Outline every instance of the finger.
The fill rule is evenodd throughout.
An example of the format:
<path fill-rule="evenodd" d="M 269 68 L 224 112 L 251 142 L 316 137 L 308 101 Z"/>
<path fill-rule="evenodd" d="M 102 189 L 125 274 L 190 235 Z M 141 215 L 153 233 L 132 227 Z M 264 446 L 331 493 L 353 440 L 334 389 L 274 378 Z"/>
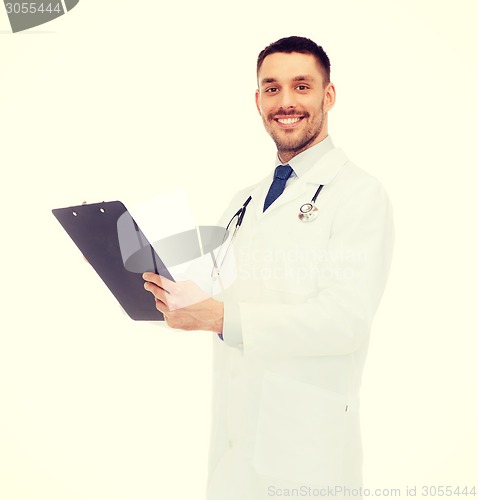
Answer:
<path fill-rule="evenodd" d="M 145 290 L 150 291 L 148 292 L 152 293 L 155 298 L 160 300 L 166 304 L 168 292 L 166 292 L 162 287 L 158 286 L 151 282 L 147 281 L 144 285 Z"/>
<path fill-rule="evenodd" d="M 168 312 L 169 314 L 169 310 L 166 304 L 160 300 L 156 298 L 155 297 L 155 301 L 156 309 L 162 313 L 167 320 L 166 315 Z"/>
<path fill-rule="evenodd" d="M 147 272 L 142 274 L 142 276 L 145 281 L 151 282 L 162 288 L 167 291 L 171 291 L 175 284 L 176 283 L 164 277 L 154 273 Z"/>

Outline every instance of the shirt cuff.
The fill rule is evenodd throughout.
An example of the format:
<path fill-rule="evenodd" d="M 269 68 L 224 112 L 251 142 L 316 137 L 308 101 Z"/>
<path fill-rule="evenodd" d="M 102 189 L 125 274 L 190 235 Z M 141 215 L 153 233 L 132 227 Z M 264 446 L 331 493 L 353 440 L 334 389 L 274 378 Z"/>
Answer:
<path fill-rule="evenodd" d="M 243 343 L 240 310 L 238 303 L 226 302 L 225 301 L 224 306 L 223 335 L 223 339 L 230 347 L 240 347 Z"/>

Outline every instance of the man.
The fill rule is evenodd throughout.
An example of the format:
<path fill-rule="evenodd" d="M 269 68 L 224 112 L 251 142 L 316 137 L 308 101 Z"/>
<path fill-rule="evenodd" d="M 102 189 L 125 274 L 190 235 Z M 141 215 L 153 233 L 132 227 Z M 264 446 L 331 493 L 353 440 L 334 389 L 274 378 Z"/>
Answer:
<path fill-rule="evenodd" d="M 156 304 L 170 326 L 187 330 L 208 330 L 222 335 L 214 335 L 213 414 L 207 500 L 257 500 L 278 496 L 327 496 L 336 498 L 358 496 L 361 483 L 361 452 L 358 395 L 372 318 L 378 306 L 388 276 L 393 240 L 393 226 L 390 202 L 378 181 L 351 163 L 340 149 L 335 148 L 328 134 L 328 114 L 335 102 L 336 92 L 330 80 L 330 62 L 323 49 L 307 38 L 288 37 L 271 44 L 258 55 L 256 105 L 265 127 L 277 146 L 276 167 L 263 181 L 238 193 L 224 216 L 224 225 L 251 196 L 233 242 L 233 252 L 228 252 L 222 267 L 226 273 L 235 270 L 236 281 L 217 298 L 204 298 L 190 282 L 175 283 L 147 273 L 145 288 L 155 295 Z"/>

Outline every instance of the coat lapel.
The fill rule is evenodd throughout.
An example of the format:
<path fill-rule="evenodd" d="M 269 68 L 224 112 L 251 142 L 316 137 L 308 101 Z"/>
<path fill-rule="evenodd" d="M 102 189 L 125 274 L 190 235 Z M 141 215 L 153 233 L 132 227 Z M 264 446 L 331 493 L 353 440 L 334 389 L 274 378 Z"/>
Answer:
<path fill-rule="evenodd" d="M 272 181 L 272 175 L 269 175 L 255 187 L 251 193 L 252 199 L 254 206 L 254 212 L 257 219 L 266 216 L 281 206 L 303 196 L 306 192 L 309 185 L 325 185 L 331 182 L 348 160 L 344 152 L 340 149 L 333 149 L 327 153 L 320 159 L 305 173 L 288 186 L 279 198 L 263 213 L 263 209 L 264 201 Z"/>

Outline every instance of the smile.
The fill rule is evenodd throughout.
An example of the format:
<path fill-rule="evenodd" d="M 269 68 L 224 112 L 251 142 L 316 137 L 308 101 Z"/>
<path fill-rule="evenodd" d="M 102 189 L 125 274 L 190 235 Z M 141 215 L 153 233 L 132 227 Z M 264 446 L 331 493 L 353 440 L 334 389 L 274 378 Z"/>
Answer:
<path fill-rule="evenodd" d="M 275 121 L 283 128 L 292 128 L 298 124 L 303 118 L 304 117 L 285 117 L 281 118 L 274 118 Z"/>

